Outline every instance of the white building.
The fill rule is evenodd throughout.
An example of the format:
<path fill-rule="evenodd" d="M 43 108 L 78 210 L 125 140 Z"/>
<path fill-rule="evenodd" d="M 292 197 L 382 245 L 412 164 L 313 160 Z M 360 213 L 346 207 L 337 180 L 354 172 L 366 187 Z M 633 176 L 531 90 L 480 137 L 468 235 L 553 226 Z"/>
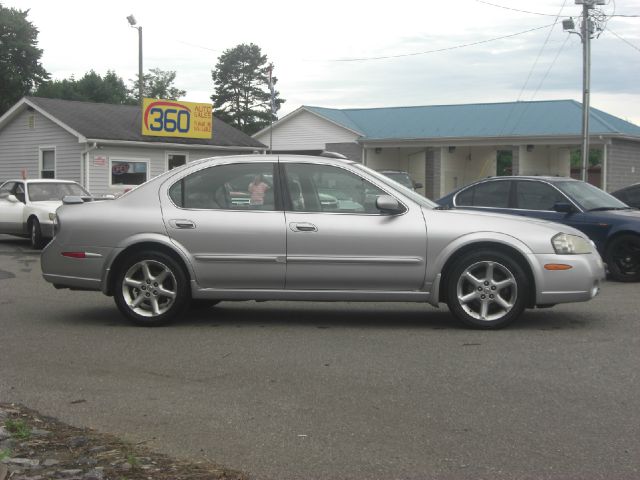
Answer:
<path fill-rule="evenodd" d="M 430 198 L 436 199 L 454 189 L 484 177 L 498 174 L 497 157 L 500 152 L 509 152 L 510 159 L 509 174 L 571 176 L 570 151 L 581 147 L 582 104 L 571 100 L 457 105 L 354 109 L 337 109 L 303 106 L 273 124 L 273 131 L 267 128 L 255 134 L 254 138 L 267 145 L 272 141 L 272 151 L 316 154 L 324 150 L 339 152 L 374 169 L 393 169 L 409 171 L 414 181 L 424 184 L 420 192 Z M 590 147 L 602 150 L 603 165 L 589 180 L 609 192 L 640 180 L 640 127 L 593 108 L 590 112 Z"/>
<path fill-rule="evenodd" d="M 137 106 L 104 104 L 32 97 L 25 97 L 0 118 L 0 183 L 11 178 L 57 178 L 78 181 L 94 195 L 119 193 L 181 164 L 206 157 L 265 151 L 265 145 L 214 117 L 212 139 L 171 138 L 146 136 L 141 135 L 141 108 Z"/>

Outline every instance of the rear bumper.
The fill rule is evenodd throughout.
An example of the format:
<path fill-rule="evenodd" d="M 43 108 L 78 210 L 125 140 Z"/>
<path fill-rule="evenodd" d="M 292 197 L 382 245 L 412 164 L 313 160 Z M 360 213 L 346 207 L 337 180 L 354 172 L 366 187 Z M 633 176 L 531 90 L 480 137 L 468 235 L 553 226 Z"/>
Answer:
<path fill-rule="evenodd" d="M 84 252 L 88 255 L 84 258 L 75 258 L 62 255 L 63 251 L 55 238 L 43 250 L 41 256 L 41 267 L 44 280 L 59 288 L 70 288 L 86 290 L 101 290 L 104 282 L 103 273 L 106 260 L 114 249 L 105 247 L 87 247 L 72 245 L 63 247 L 65 252 Z"/>
<path fill-rule="evenodd" d="M 545 254 L 531 255 L 534 259 L 533 263 L 536 267 L 536 284 L 537 290 L 536 305 L 548 305 L 562 303 L 587 301 L 592 299 L 599 293 L 601 285 L 605 277 L 604 265 L 600 256 L 597 252 L 586 255 L 565 255 Z M 548 264 L 561 264 L 568 265 L 572 268 L 566 270 L 548 270 L 543 267 Z"/>

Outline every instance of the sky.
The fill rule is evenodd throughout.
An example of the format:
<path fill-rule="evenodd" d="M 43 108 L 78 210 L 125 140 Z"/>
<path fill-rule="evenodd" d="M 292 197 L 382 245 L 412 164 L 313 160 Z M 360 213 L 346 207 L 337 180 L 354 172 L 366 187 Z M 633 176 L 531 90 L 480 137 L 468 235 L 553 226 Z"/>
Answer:
<path fill-rule="evenodd" d="M 138 72 L 138 35 L 125 18 L 132 13 L 143 30 L 144 70 L 155 68 L 177 71 L 175 86 L 187 91 L 184 101 L 209 102 L 214 89 L 211 72 L 222 52 L 244 42 L 258 45 L 274 65 L 277 88 L 286 101 L 277 115 L 281 117 L 303 105 L 337 108 L 356 108 L 570 99 L 582 101 L 582 48 L 579 36 L 562 31 L 561 20 L 571 16 L 577 20 L 582 10 L 573 0 L 457 0 L 441 1 L 427 0 L 363 1 L 325 0 L 321 2 L 244 0 L 240 2 L 139 0 L 131 1 L 0 0 L 3 5 L 29 11 L 28 19 L 39 29 L 39 47 L 43 49 L 42 64 L 54 79 L 80 77 L 92 69 L 101 74 L 113 70 L 128 83 Z M 640 125 L 640 0 L 605 0 L 609 3 L 598 8 L 608 16 L 605 30 L 592 43 L 591 106 Z"/>

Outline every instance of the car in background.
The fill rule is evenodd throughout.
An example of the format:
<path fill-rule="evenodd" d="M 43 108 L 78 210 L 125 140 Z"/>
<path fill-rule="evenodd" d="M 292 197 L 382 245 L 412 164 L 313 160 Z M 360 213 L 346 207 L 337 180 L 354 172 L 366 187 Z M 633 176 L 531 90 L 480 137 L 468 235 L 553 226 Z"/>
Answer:
<path fill-rule="evenodd" d="M 62 200 L 66 195 L 90 198 L 90 194 L 80 185 L 73 181 L 50 179 L 41 179 L 25 180 L 19 179 L 7 181 L 0 185 L 0 233 L 29 237 L 33 249 L 41 249 L 53 236 L 53 229 L 56 209 L 62 204 Z"/>
<path fill-rule="evenodd" d="M 141 326 L 164 325 L 185 313 L 191 304 L 210 305 L 226 300 L 387 301 L 447 304 L 454 317 L 475 328 L 501 328 L 517 319 L 524 309 L 592 299 L 599 291 L 605 268 L 592 243 L 581 232 L 565 225 L 527 221 L 509 216 L 438 210 L 433 202 L 357 162 L 321 157 L 287 155 L 247 155 L 197 160 L 156 177 L 112 201 L 85 203 L 69 196 L 58 210 L 57 233 L 41 254 L 42 277 L 56 287 L 100 291 L 112 297 L 124 317 Z M 247 178 L 272 178 L 272 195 L 266 195 L 260 205 L 241 203 L 228 194 L 230 185 L 243 190 Z"/>
<path fill-rule="evenodd" d="M 547 220 L 571 226 L 581 231 L 591 239 L 606 262 L 610 275 L 614 280 L 626 282 L 640 281 L 640 212 L 600 189 L 582 181 L 564 177 L 510 176 L 488 178 L 463 187 L 435 201 L 443 208 L 452 208 L 488 212 L 501 213 Z"/>
<path fill-rule="evenodd" d="M 615 197 L 622 201 L 628 205 L 635 208 L 640 209 L 640 183 L 636 183 L 611 193 Z"/>
<path fill-rule="evenodd" d="M 379 172 L 397 182 L 404 186 L 413 190 L 417 190 L 424 187 L 420 182 L 414 182 L 408 172 L 404 171 L 396 170 L 390 170 L 386 169 L 384 170 L 378 170 Z"/>

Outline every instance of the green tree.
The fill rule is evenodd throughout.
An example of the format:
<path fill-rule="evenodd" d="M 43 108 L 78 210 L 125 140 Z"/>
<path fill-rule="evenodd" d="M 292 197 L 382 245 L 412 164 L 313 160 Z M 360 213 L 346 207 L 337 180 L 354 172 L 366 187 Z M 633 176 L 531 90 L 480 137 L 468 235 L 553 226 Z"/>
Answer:
<path fill-rule="evenodd" d="M 267 64 L 267 56 L 262 54 L 260 48 L 253 44 L 241 44 L 231 49 L 225 50 L 219 58 L 212 75 L 215 87 L 215 92 L 211 97 L 213 104 L 214 113 L 217 117 L 250 135 L 269 125 L 270 121 L 277 119 L 275 113 L 286 100 L 279 98 L 279 92 L 275 90 L 275 111 L 272 116 L 270 103 L 271 97 L 268 82 L 269 68 Z M 274 86 L 278 81 L 274 76 L 272 80 Z"/>
<path fill-rule="evenodd" d="M 177 100 L 187 94 L 186 91 L 173 86 L 176 76 L 176 71 L 165 71 L 158 68 L 148 70 L 150 73 L 143 75 L 143 97 L 160 99 Z M 129 91 L 132 98 L 139 102 L 139 92 L 138 81 L 139 75 L 136 75 L 136 80 L 130 80 L 132 87 Z"/>
<path fill-rule="evenodd" d="M 78 80 L 73 77 L 61 80 L 55 80 L 41 84 L 34 95 L 49 98 L 58 98 L 72 100 L 89 101 L 99 103 L 122 104 L 136 104 L 135 99 L 130 96 L 127 88 L 122 78 L 117 75 L 114 71 L 109 71 L 103 76 L 92 70 Z"/>
<path fill-rule="evenodd" d="M 589 149 L 589 166 L 592 167 L 598 165 L 602 163 L 603 155 L 602 149 Z M 575 149 L 571 151 L 570 158 L 570 163 L 572 168 L 581 168 L 582 164 L 582 158 L 581 149 Z"/>
<path fill-rule="evenodd" d="M 29 93 L 32 89 L 48 79 L 49 75 L 40 63 L 40 59 L 43 51 L 37 47 L 38 30 L 27 18 L 29 10 L 22 11 L 14 8 L 5 8 L 0 3 L 0 116 L 21 98 Z"/>

